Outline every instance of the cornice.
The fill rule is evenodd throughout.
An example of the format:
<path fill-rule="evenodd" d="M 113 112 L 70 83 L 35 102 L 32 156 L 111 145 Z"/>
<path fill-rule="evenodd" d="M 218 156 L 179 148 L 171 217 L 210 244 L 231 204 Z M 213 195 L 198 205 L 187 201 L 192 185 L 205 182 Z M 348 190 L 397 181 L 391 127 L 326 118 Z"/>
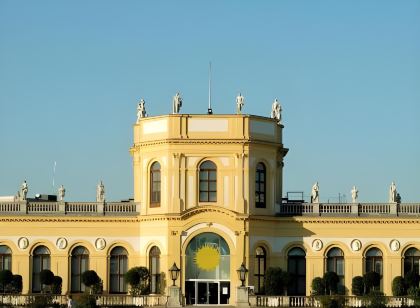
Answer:
<path fill-rule="evenodd" d="M 279 146 L 283 148 L 283 143 L 265 141 L 252 138 L 246 139 L 191 139 L 185 138 L 187 139 L 165 139 L 149 141 L 139 142 L 133 145 L 130 149 L 130 151 L 137 150 L 144 147 L 158 145 L 177 145 L 206 144 L 204 145 L 213 144 L 222 144 L 220 145 L 227 144 L 225 145 L 232 144 L 246 145 L 253 144 L 270 145 Z M 289 149 L 285 149 L 286 151 Z"/>

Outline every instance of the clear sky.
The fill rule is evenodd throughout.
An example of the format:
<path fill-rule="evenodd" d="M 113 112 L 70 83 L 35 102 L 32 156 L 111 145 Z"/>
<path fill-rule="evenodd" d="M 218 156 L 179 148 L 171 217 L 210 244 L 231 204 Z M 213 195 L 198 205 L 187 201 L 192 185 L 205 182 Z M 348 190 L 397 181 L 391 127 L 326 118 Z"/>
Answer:
<path fill-rule="evenodd" d="M 133 195 L 131 158 L 128 150 L 132 143 L 132 126 L 136 118 L 136 104 L 144 97 L 149 115 L 168 114 L 171 110 L 171 97 L 179 90 L 184 98 L 182 113 L 205 113 L 207 106 L 208 62 L 212 60 L 213 80 L 213 108 L 215 113 L 234 113 L 236 96 L 239 91 L 245 96 L 244 113 L 268 116 L 275 96 L 283 103 L 284 143 L 290 150 L 285 160 L 284 191 L 304 191 L 307 196 L 314 181 L 319 181 L 321 201 L 336 202 L 339 193 L 346 195 L 349 202 L 351 186 L 357 185 L 361 202 L 387 202 L 390 181 L 395 181 L 404 202 L 420 202 L 420 1 L 164 1 L 0 1 L 0 195 L 14 195 L 25 178 L 29 184 L 29 195 L 52 192 L 53 164 L 57 162 L 55 180 L 56 186 L 63 184 L 67 190 L 67 200 L 94 201 L 96 185 L 100 179 L 104 180 L 107 200 L 125 199 Z"/>

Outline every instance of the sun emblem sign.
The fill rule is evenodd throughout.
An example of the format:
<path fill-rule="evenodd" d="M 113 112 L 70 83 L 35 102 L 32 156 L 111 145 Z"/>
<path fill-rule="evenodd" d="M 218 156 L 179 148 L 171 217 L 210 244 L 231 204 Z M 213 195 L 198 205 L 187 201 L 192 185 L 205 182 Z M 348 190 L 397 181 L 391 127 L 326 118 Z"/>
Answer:
<path fill-rule="evenodd" d="M 199 248 L 196 252 L 194 257 L 194 261 L 198 268 L 205 271 L 211 271 L 213 270 L 219 265 L 220 261 L 220 253 L 218 248 L 208 243 L 205 243 L 204 245 Z"/>

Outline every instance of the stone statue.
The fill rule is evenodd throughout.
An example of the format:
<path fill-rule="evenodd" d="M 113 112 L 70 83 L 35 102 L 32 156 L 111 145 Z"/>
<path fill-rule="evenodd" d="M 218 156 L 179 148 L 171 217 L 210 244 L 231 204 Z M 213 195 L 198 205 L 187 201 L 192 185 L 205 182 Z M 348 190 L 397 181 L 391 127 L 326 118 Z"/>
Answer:
<path fill-rule="evenodd" d="M 241 114 L 242 109 L 244 105 L 244 98 L 241 94 L 240 92 L 239 94 L 236 98 L 237 112 L 237 114 Z"/>
<path fill-rule="evenodd" d="M 355 203 L 357 202 L 358 196 L 358 191 L 356 187 L 357 186 L 353 186 L 352 191 L 351 189 L 352 202 Z"/>
<path fill-rule="evenodd" d="M 389 201 L 390 203 L 394 203 L 396 202 L 397 192 L 396 186 L 394 182 L 392 182 L 389 189 Z"/>
<path fill-rule="evenodd" d="M 178 114 L 182 105 L 182 98 L 179 93 L 178 91 L 175 96 L 173 98 L 173 114 Z"/>
<path fill-rule="evenodd" d="M 137 122 L 135 123 L 139 123 L 141 117 L 142 118 L 147 117 L 146 109 L 145 106 L 145 102 L 142 98 L 138 104 L 137 109 Z"/>
<path fill-rule="evenodd" d="M 105 192 L 104 185 L 102 181 L 102 179 L 99 184 L 97 186 L 97 190 L 96 201 L 99 202 L 104 202 L 105 200 Z"/>
<path fill-rule="evenodd" d="M 22 184 L 20 189 L 20 193 L 18 194 L 20 201 L 25 201 L 27 196 L 28 189 L 28 185 L 25 179 L 24 182 Z"/>
<path fill-rule="evenodd" d="M 58 190 L 58 199 L 59 201 L 63 201 L 64 199 L 66 190 L 65 189 L 63 185 L 61 185 Z"/>
<path fill-rule="evenodd" d="M 319 186 L 317 181 L 312 187 L 311 196 L 311 203 L 319 203 Z"/>
<path fill-rule="evenodd" d="M 278 124 L 281 124 L 281 113 L 282 109 L 280 104 L 277 98 L 276 98 L 273 103 L 272 105 L 271 118 L 276 119 Z"/>

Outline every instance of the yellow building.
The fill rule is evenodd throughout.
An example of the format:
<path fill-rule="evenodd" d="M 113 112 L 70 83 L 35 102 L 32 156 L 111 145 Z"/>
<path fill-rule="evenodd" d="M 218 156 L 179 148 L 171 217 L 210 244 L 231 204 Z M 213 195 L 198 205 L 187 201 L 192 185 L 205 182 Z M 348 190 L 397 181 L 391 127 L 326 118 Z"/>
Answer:
<path fill-rule="evenodd" d="M 151 293 L 168 293 L 168 287 L 171 283 L 168 270 L 175 262 L 182 271 L 177 283 L 181 288 L 187 304 L 235 304 L 236 289 L 240 284 L 236 270 L 244 263 L 249 270 L 246 285 L 253 287 L 255 293 L 262 293 L 264 285 L 264 275 L 267 268 L 278 266 L 297 275 L 293 285 L 289 285 L 289 295 L 309 295 L 312 279 L 329 271 L 336 271 L 342 284 L 350 296 L 352 278 L 372 270 L 379 272 L 382 278 L 381 286 L 384 292 L 391 295 L 391 279 L 412 269 L 419 270 L 420 228 L 419 220 L 420 204 L 362 204 L 358 203 L 332 204 L 293 202 L 282 199 L 282 173 L 287 150 L 282 143 L 282 126 L 274 119 L 248 115 L 200 115 L 174 114 L 163 116 L 141 118 L 134 126 L 134 143 L 130 151 L 133 160 L 134 180 L 134 202 L 96 202 L 0 201 L 0 269 L 8 269 L 23 277 L 23 293 L 40 292 L 39 271 L 46 268 L 63 278 L 63 294 L 80 292 L 85 290 L 80 278 L 82 272 L 88 269 L 95 270 L 103 281 L 104 293 L 127 293 L 127 288 L 122 275 L 133 266 L 147 266 L 151 274 Z"/>

